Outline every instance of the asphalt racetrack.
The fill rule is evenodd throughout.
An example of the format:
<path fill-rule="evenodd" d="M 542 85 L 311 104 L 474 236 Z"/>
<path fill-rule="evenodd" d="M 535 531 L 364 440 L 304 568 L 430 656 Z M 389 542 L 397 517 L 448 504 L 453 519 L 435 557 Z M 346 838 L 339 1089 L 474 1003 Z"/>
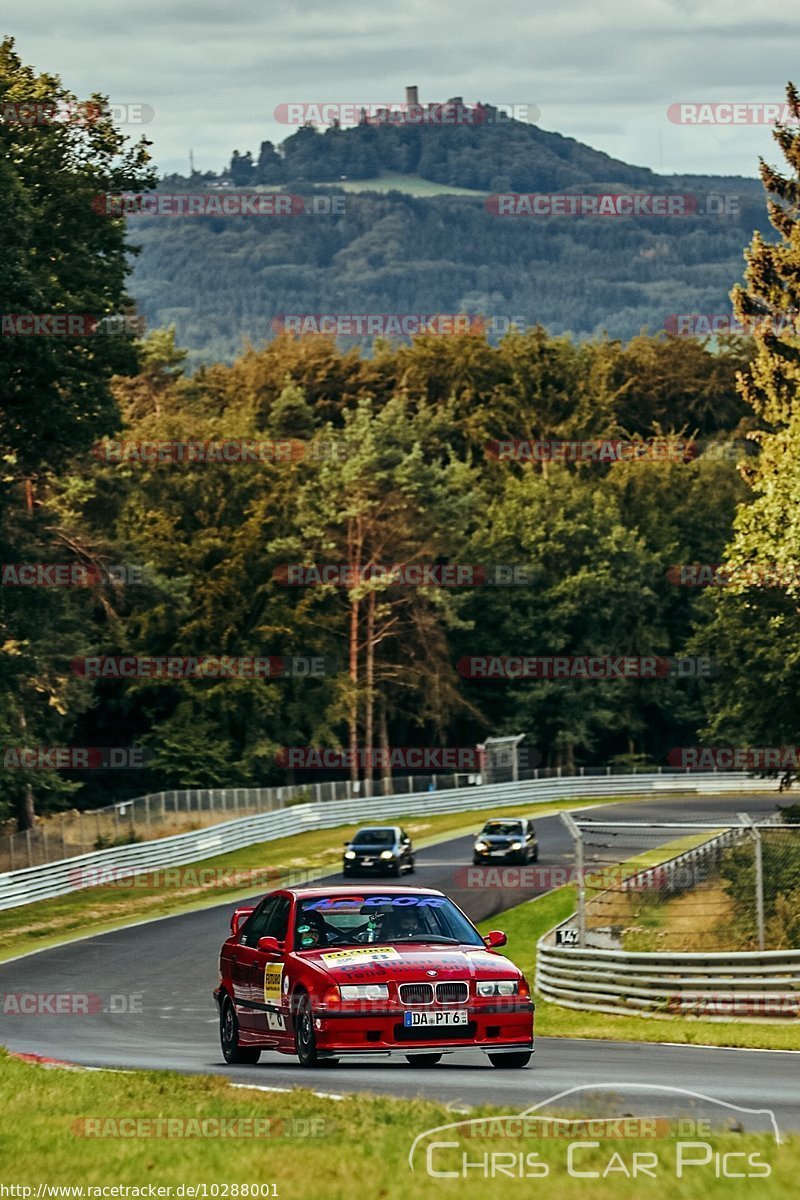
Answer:
<path fill-rule="evenodd" d="M 182 1072 L 227 1074 L 238 1082 L 280 1089 L 302 1086 L 328 1093 L 363 1091 L 399 1096 L 425 1095 L 459 1108 L 488 1103 L 527 1109 L 571 1088 L 586 1088 L 559 1102 L 569 1111 L 595 1115 L 695 1113 L 722 1123 L 735 1117 L 747 1128 L 769 1129 L 768 1118 L 744 1116 L 715 1102 L 774 1112 L 781 1129 L 800 1129 L 800 1054 L 546 1037 L 548 1028 L 537 1018 L 536 1054 L 526 1070 L 496 1070 L 481 1053 L 465 1051 L 446 1056 L 436 1068 L 415 1068 L 401 1059 L 366 1058 L 311 1070 L 301 1068 L 293 1058 L 266 1052 L 258 1066 L 228 1067 L 220 1054 L 216 1011 L 211 992 L 217 981 L 217 954 L 228 932 L 232 902 L 127 928 L 39 952 L 0 965 L 0 993 L 92 993 L 104 998 L 103 1008 L 128 1007 L 127 997 L 140 997 L 141 1011 L 99 1011 L 90 1015 L 0 1014 L 0 1041 L 12 1050 L 98 1067 L 174 1069 Z M 417 851 L 417 871 L 400 882 L 438 888 L 452 896 L 474 921 L 483 920 L 536 894 L 536 889 L 469 889 L 457 886 L 471 862 L 471 838 L 460 838 Z M 766 816 L 775 811 L 775 792 L 746 795 L 674 797 L 593 808 L 581 815 L 594 819 L 698 821 L 733 820 L 739 810 Z M 571 839 L 559 816 L 538 818 L 539 867 L 571 866 Z M 615 862 L 647 847 L 640 834 L 591 837 L 587 863 Z M 652 830 L 650 846 L 675 839 L 675 830 Z M 685 1089 L 714 1099 L 692 1098 L 661 1089 Z M 669 1039 L 669 1024 L 659 1024 L 653 1034 Z"/>

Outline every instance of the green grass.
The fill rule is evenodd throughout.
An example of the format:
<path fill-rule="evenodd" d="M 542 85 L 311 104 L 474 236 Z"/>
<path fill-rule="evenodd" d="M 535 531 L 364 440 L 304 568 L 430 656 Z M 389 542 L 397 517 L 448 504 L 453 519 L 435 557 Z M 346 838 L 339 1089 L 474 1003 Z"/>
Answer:
<path fill-rule="evenodd" d="M 328 182 L 327 186 L 334 186 L 350 193 L 376 192 L 384 194 L 394 190 L 422 198 L 438 195 L 485 197 L 489 192 L 452 185 L 441 184 L 413 175 L 397 173 L 385 173 L 373 179 L 355 180 L 333 180 Z"/>
<path fill-rule="evenodd" d="M 489 1178 L 474 1168 L 463 1178 L 433 1178 L 426 1172 L 424 1148 L 415 1155 L 413 1173 L 407 1160 L 414 1139 L 425 1131 L 465 1119 L 462 1115 L 421 1098 L 403 1101 L 374 1095 L 359 1095 L 336 1100 L 299 1089 L 272 1093 L 233 1087 L 224 1077 L 185 1076 L 169 1073 L 52 1070 L 15 1060 L 0 1052 L 0 1086 L 5 1099 L 0 1137 L 0 1156 L 5 1164 L 2 1183 L 36 1188 L 41 1183 L 57 1186 L 109 1187 L 122 1184 L 141 1188 L 210 1185 L 275 1184 L 278 1200 L 354 1200 L 494 1200 L 510 1196 L 557 1196 L 559 1200 L 587 1200 L 587 1180 L 567 1173 L 567 1144 L 563 1138 L 470 1138 L 448 1130 L 442 1137 L 461 1141 L 458 1150 L 437 1150 L 433 1169 L 454 1169 L 466 1150 L 470 1162 L 481 1161 L 485 1153 L 535 1153 L 548 1169 L 547 1179 Z M 644 1140 L 603 1139 L 595 1150 L 581 1150 L 577 1169 L 603 1171 L 615 1152 L 629 1164 L 635 1151 L 657 1155 L 656 1178 L 627 1179 L 618 1171 L 589 1182 L 592 1200 L 621 1200 L 680 1195 L 688 1200 L 737 1199 L 756 1189 L 767 1200 L 795 1198 L 800 1167 L 800 1139 L 793 1136 L 778 1146 L 771 1135 L 725 1132 L 702 1136 L 715 1150 L 754 1153 L 770 1167 L 770 1177 L 750 1181 L 716 1178 L 713 1158 L 707 1166 L 692 1168 L 678 1184 L 674 1178 L 678 1143 L 673 1129 L 664 1138 Z M 145 1136 L 159 1118 L 194 1122 L 192 1138 Z M 238 1129 L 262 1136 L 216 1137 L 213 1121 L 251 1121 Z M 483 1107 L 469 1111 L 470 1118 L 519 1110 Z M 121 1129 L 141 1136 L 107 1136 Z M 269 1085 L 269 1068 L 263 1069 L 263 1084 Z M 331 1071 L 331 1089 L 336 1087 L 336 1071 Z M 743 1159 L 735 1158 L 735 1169 L 742 1170 Z M 136 1126 L 119 1122 L 138 1118 Z"/>
<path fill-rule="evenodd" d="M 92 933 L 100 933 L 142 920 L 176 914 L 248 897 L 281 885 L 281 881 L 249 883 L 246 878 L 233 886 L 193 883 L 191 872 L 210 871 L 231 872 L 265 871 L 310 872 L 312 878 L 335 868 L 341 862 L 342 844 L 357 828 L 355 824 L 324 830 L 317 830 L 255 845 L 178 868 L 188 880 L 183 886 L 142 877 L 132 886 L 99 886 L 0 912 L 0 960 Z M 494 807 L 470 813 L 411 815 L 395 819 L 409 831 L 418 849 L 448 838 L 475 833 L 487 818 L 497 813 Z M 623 802 L 614 797 L 591 800 L 572 800 L 539 805 L 528 804 L 502 809 L 504 815 L 529 815 L 540 817 L 574 807 Z M 641 797 L 627 797 L 634 802 Z"/>

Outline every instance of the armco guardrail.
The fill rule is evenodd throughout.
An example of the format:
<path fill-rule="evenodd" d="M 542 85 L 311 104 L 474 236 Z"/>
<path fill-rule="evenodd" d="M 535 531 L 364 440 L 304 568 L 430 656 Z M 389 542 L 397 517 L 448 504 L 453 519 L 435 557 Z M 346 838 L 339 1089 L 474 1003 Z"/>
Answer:
<path fill-rule="evenodd" d="M 547 932 L 538 942 L 535 989 L 542 997 L 559 1005 L 577 1010 L 640 1016 L 677 1015 L 701 1016 L 712 1021 L 762 1018 L 793 1019 L 800 1017 L 800 950 L 700 952 L 674 951 L 634 952 L 598 946 L 606 934 L 601 930 L 586 930 L 587 946 L 555 946 L 556 931 L 575 924 L 574 915 Z M 696 879 L 696 868 L 717 863 L 721 850 L 751 834 L 749 826 L 729 830 L 657 866 L 637 872 L 621 882 L 621 889 L 647 887 L 654 879 L 672 881 L 675 890 L 683 890 L 682 868 L 691 864 Z M 779 815 L 759 822 L 759 826 L 780 824 Z"/>
<path fill-rule="evenodd" d="M 89 887 L 90 868 L 142 873 L 195 862 L 238 849 L 316 829 L 414 814 L 454 813 L 486 808 L 541 803 L 552 800 L 634 795 L 653 796 L 669 791 L 712 794 L 724 791 L 775 790 L 775 780 L 755 780 L 744 774 L 645 774 L 629 776 L 573 777 L 452 789 L 445 793 L 427 792 L 401 796 L 365 798 L 300 805 L 230 821 L 206 829 L 151 841 L 96 851 L 36 867 L 26 868 L 0 875 L 0 911 Z"/>
<path fill-rule="evenodd" d="M 581 949 L 549 945 L 543 940 L 538 943 L 536 989 L 541 996 L 560 1005 L 579 1010 L 630 1015 L 693 1015 L 719 1020 L 762 1017 L 800 1018 L 800 950 L 749 952 L 682 953 L 664 952 L 633 953 L 593 948 Z"/>

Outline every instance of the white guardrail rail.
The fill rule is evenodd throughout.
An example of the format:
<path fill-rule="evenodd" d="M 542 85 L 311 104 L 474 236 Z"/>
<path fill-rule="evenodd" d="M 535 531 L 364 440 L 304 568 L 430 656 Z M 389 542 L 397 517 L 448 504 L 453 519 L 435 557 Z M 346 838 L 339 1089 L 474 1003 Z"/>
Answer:
<path fill-rule="evenodd" d="M 411 794 L 303 804 L 218 824 L 205 829 L 145 842 L 100 850 L 45 864 L 0 874 L 0 911 L 91 887 L 92 876 L 106 872 L 144 873 L 192 863 L 249 846 L 305 832 L 366 821 L 386 820 L 403 816 L 467 812 L 471 810 L 595 797 L 656 796 L 667 792 L 709 794 L 727 792 L 776 790 L 775 779 L 755 779 L 743 773 L 674 773 L 623 776 L 575 777 L 526 781 Z"/>
<path fill-rule="evenodd" d="M 608 935 L 604 930 L 586 930 L 587 945 L 582 947 L 555 945 L 556 931 L 576 925 L 574 914 L 542 936 L 537 945 L 535 991 L 546 1000 L 573 1009 L 614 1014 L 646 1016 L 693 1016 L 715 1021 L 800 1018 L 800 950 L 700 952 L 680 951 L 631 952 L 597 945 Z M 655 867 L 639 871 L 621 882 L 620 888 L 646 886 L 655 877 L 669 890 L 674 875 L 676 890 L 681 890 L 681 868 L 689 864 L 702 868 L 707 861 L 717 861 L 720 850 L 738 842 L 750 832 L 747 826 L 730 830 Z M 779 824 L 778 814 L 758 824 Z"/>
<path fill-rule="evenodd" d="M 587 1011 L 642 1016 L 665 1015 L 697 1016 L 712 1020 L 800 1018 L 800 950 L 720 952 L 635 952 L 557 947 L 539 942 L 535 989 L 545 999 L 565 1007 Z"/>

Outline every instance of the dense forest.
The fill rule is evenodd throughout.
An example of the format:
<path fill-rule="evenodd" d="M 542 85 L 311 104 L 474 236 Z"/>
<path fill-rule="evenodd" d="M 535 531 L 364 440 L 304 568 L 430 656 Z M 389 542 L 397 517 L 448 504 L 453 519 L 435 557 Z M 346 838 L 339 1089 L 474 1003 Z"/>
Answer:
<path fill-rule="evenodd" d="M 184 337 L 162 328 L 145 337 L 3 338 L 0 509 L 3 564 L 0 729 L 5 747 L 144 746 L 149 765 L 136 771 L 82 772 L 6 767 L 0 776 L 0 814 L 29 824 L 35 812 L 178 786 L 239 786 L 288 781 L 279 750 L 293 746 L 470 746 L 490 733 L 524 733 L 547 765 L 666 762 L 672 748 L 698 743 L 779 744 L 796 740 L 798 586 L 787 576 L 705 589 L 676 584 L 676 564 L 796 564 L 800 432 L 796 413 L 797 355 L 790 329 L 778 335 L 769 323 L 754 337 L 722 337 L 709 344 L 663 332 L 631 338 L 555 336 L 539 322 L 492 343 L 482 332 L 349 348 L 328 338 L 279 336 L 228 361 L 212 337 L 208 343 L 221 360 L 190 371 Z M 144 143 L 128 148 L 109 120 L 91 126 L 1 127 L 6 253 L 0 261 L 3 312 L 113 313 L 154 297 L 125 269 L 131 241 L 156 254 L 202 345 L 204 304 L 255 303 L 219 266 L 227 254 L 257 270 L 271 304 L 285 311 L 300 293 L 282 292 L 271 270 L 301 273 L 318 312 L 339 262 L 353 277 L 347 303 L 368 309 L 371 272 L 393 282 L 392 305 L 419 311 L 421 296 L 383 259 L 411 246 L 430 285 L 425 310 L 445 305 L 438 254 L 453 238 L 489 300 L 504 269 L 526 278 L 517 238 L 535 244 L 566 304 L 592 283 L 585 265 L 571 278 L 562 242 L 533 225 L 501 229 L 473 207 L 456 223 L 433 203 L 363 197 L 357 240 L 306 217 L 267 237 L 262 226 L 216 218 L 147 224 L 99 214 L 91 201 L 98 192 L 143 191 L 155 184 Z M 471 656 L 518 655 L 705 657 L 715 668 L 702 678 L 473 680 L 458 665 Z M 792 204 L 797 178 L 764 170 L 779 250 L 755 236 L 749 251 L 745 287 L 732 295 L 738 319 L 785 316 L 799 309 Z M 119 657 L 290 656 L 323 660 L 323 673 L 191 678 L 140 674 L 122 678 L 85 664 Z M 743 227 L 713 236 L 684 224 L 682 246 L 697 259 L 683 283 L 674 262 L 665 270 L 665 306 L 689 312 L 731 286 L 723 244 L 746 245 Z M 691 452 L 591 461 L 502 460 L 497 440 L 695 443 Z M 525 567 L 524 586 L 400 585 L 370 568 L 402 563 Z M 597 258 L 616 262 L 620 280 L 592 292 L 599 325 L 619 289 L 644 287 L 624 253 L 625 222 L 577 222 Z M 51 95 L 57 82 L 33 75 L 6 42 L 0 48 L 0 90 L 12 96 Z M 354 573 L 345 585 L 287 586 L 287 566 L 345 563 Z M 20 586 L 24 564 L 61 564 L 75 586 Z M 263 447 L 253 462 L 207 451 L 240 440 Z M 308 260 L 309 234 L 316 229 L 329 267 Z M 636 236 L 670 249 L 669 235 L 636 226 Z M 253 257 L 272 238 L 276 267 Z M 714 284 L 702 263 L 718 241 Z M 798 134 L 785 133 L 787 158 L 798 153 Z M 486 227 L 508 243 L 482 244 Z"/>
<path fill-rule="evenodd" d="M 346 195 L 344 213 L 305 215 L 290 219 L 262 216 L 172 218 L 142 216 L 131 219 L 131 240 L 141 248 L 130 284 L 150 328 L 175 325 L 179 342 L 190 351 L 189 365 L 234 360 L 248 339 L 256 345 L 271 339 L 281 314 L 464 313 L 493 319 L 488 335 L 495 343 L 512 321 L 523 330 L 541 323 L 552 334 L 624 338 L 668 328 L 675 314 L 730 314 L 729 286 L 741 275 L 742 249 L 756 228 L 766 234 L 768 227 L 762 195 L 738 195 L 738 213 L 714 216 L 617 218 L 583 217 L 499 218 L 488 213 L 482 199 L 462 196 L 415 197 L 398 193 Z M 344 347 L 369 343 L 343 339 Z"/>
<path fill-rule="evenodd" d="M 166 192 L 223 188 L 279 188 L 310 201 L 316 193 L 339 198 L 344 211 L 310 213 L 295 220 L 246 216 L 158 220 L 147 216 L 131 221 L 133 241 L 141 247 L 132 282 L 141 311 L 152 327 L 174 324 L 190 365 L 234 360 L 247 339 L 257 344 L 272 338 L 275 320 L 285 313 L 468 313 L 488 318 L 488 335 L 495 343 L 513 321 L 522 330 L 541 323 L 550 333 L 626 338 L 667 327 L 673 314 L 729 312 L 728 290 L 741 269 L 741 249 L 754 230 L 769 231 L 759 181 L 735 177 L 665 176 L 615 160 L 575 140 L 510 118 L 485 124 L 454 126 L 370 124 L 320 130 L 304 124 L 277 146 L 264 141 L 257 156 L 236 151 L 226 171 L 164 178 L 159 186 Z M 694 197 L 698 213 L 687 216 L 498 218 L 486 204 L 487 195 L 508 192 L 614 193 L 632 190 Z M 414 196 L 414 179 L 476 193 Z M 383 191 L 345 191 L 343 180 L 381 183 Z M 352 338 L 344 345 L 371 344 Z M 385 191 L 395 177 L 397 190 Z"/>

